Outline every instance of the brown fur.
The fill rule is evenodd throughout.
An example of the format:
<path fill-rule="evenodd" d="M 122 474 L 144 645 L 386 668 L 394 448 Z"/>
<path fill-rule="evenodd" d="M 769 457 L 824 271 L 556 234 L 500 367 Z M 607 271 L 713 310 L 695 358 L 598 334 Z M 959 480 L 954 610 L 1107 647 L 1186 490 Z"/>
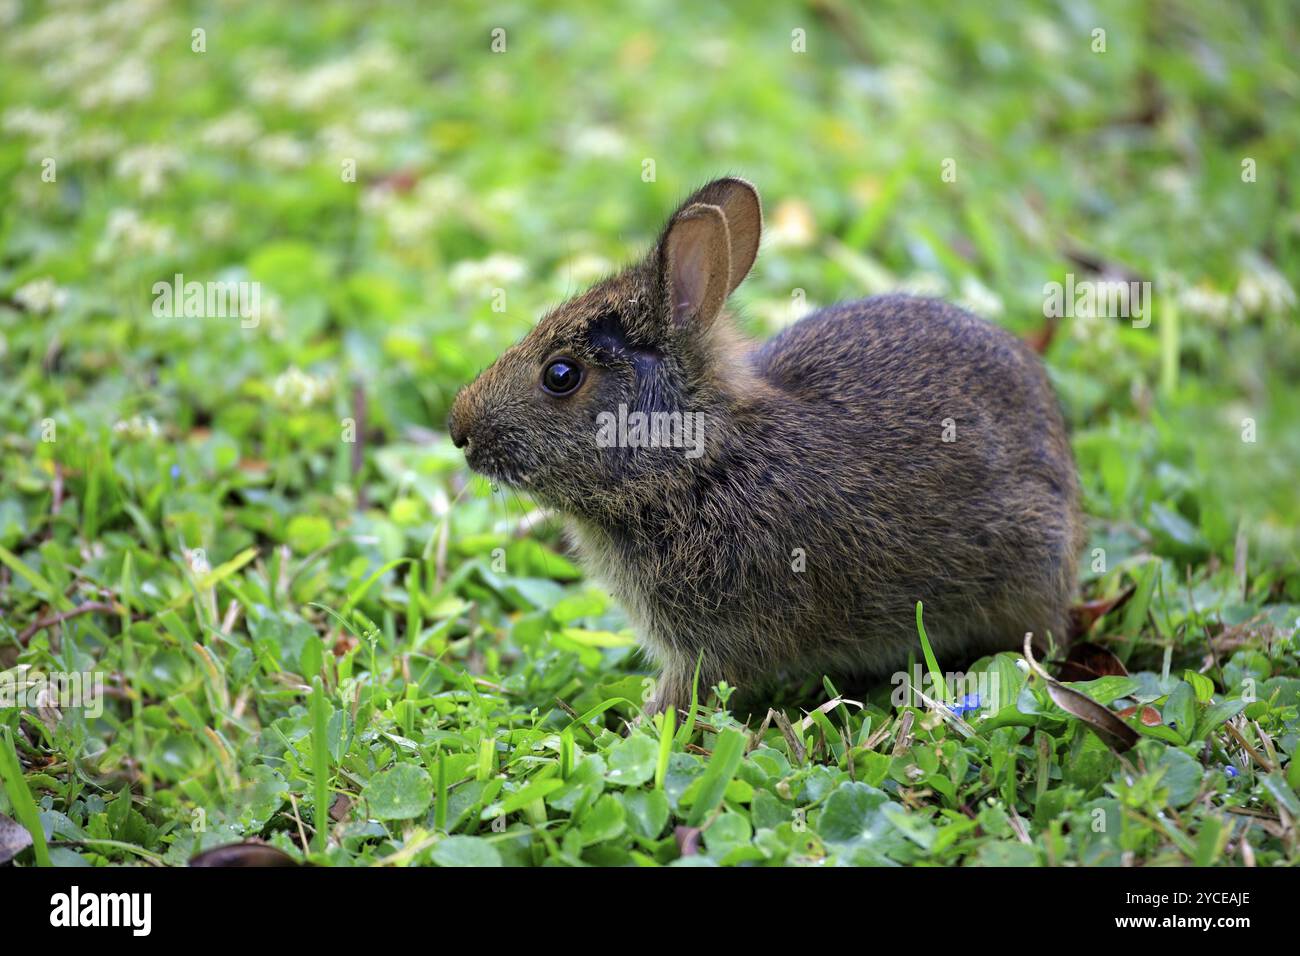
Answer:
<path fill-rule="evenodd" d="M 724 178 L 699 190 L 675 213 L 650 256 L 557 308 L 456 398 L 449 429 L 474 469 L 526 491 L 570 516 L 585 563 L 619 598 L 663 673 L 654 705 L 684 707 L 700 655 L 702 690 L 721 679 L 750 690 L 777 675 L 824 673 L 880 677 L 902 666 L 917 644 L 915 603 L 923 600 L 927 630 L 941 663 L 1019 645 L 1026 631 L 1064 637 L 1083 530 L 1075 465 L 1057 402 L 1038 358 L 1011 334 L 942 301 L 887 295 L 821 309 L 758 347 L 743 340 L 719 308 L 751 266 L 762 226 L 757 193 L 744 181 Z M 632 410 L 702 413 L 705 451 L 695 459 L 673 448 L 600 448 L 595 440 L 597 415 L 622 403 Z M 576 391 L 557 398 L 540 387 L 542 370 L 560 356 L 585 370 Z M 955 422 L 956 441 L 942 441 L 947 419 Z"/>

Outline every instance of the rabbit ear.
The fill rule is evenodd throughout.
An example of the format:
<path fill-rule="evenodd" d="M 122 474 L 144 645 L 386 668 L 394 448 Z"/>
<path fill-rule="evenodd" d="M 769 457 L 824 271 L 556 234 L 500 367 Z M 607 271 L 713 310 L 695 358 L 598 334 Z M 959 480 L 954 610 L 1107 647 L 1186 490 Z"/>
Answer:
<path fill-rule="evenodd" d="M 661 262 L 670 303 L 672 326 L 678 330 L 690 324 L 701 326 L 709 324 L 718 315 L 731 288 L 731 242 L 726 218 L 719 206 L 695 203 L 681 209 L 670 223 L 662 243 Z"/>
<path fill-rule="evenodd" d="M 760 199 L 756 188 L 746 180 L 734 177 L 727 177 L 716 180 L 701 188 L 688 202 L 709 204 L 720 208 L 726 220 L 729 232 L 730 272 L 728 294 L 733 291 L 746 277 L 754 262 L 759 248 L 762 229 L 762 215 Z"/>

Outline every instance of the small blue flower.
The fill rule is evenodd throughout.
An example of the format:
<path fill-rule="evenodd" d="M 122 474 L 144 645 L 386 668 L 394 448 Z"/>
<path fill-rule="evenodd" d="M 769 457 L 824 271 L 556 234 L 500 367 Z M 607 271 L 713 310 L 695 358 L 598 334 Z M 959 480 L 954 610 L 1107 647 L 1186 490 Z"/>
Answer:
<path fill-rule="evenodd" d="M 179 478 L 181 471 L 179 464 L 173 464 L 170 469 L 170 474 L 173 480 Z"/>
<path fill-rule="evenodd" d="M 1238 770 L 1234 766 L 1228 765 L 1225 768 L 1225 773 L 1228 777 L 1233 778 L 1239 776 Z"/>

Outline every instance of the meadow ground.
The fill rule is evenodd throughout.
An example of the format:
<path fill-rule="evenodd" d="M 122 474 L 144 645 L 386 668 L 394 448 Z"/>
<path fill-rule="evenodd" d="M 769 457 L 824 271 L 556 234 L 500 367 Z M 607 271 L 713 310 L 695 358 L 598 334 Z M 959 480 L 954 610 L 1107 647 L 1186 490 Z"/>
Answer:
<path fill-rule="evenodd" d="M 35 846 L 0 819 L 0 856 L 25 864 L 181 864 L 200 851 L 256 836 L 296 859 L 335 864 L 1296 864 L 1300 813 L 1297 498 L 1300 429 L 1298 29 L 1293 4 L 954 4 L 939 17 L 910 2 L 735 5 L 580 4 L 540 13 L 529 4 L 364 5 L 326 0 L 283 12 L 261 4 L 0 2 L 0 575 L 0 813 L 36 830 Z M 451 396 L 551 305 L 647 247 L 664 216 L 692 186 L 730 171 L 759 184 L 769 229 L 757 270 L 735 296 L 748 331 L 766 336 L 814 305 L 904 288 L 948 297 L 1040 344 L 1070 421 L 1090 521 L 1080 589 L 1090 603 L 1129 597 L 1093 625 L 1091 670 L 1055 673 L 1124 719 L 1138 743 L 1117 755 L 1074 701 L 1003 654 L 973 668 L 997 684 L 961 722 L 891 701 L 889 685 L 852 704 L 829 682 L 793 691 L 782 721 L 742 727 L 713 688 L 700 688 L 701 713 L 627 727 L 642 703 L 647 671 L 618 607 L 581 575 L 557 523 L 471 477 L 443 431 Z M 1146 315 L 1044 317 L 1045 284 L 1105 278 L 1151 282 Z M 227 282 L 258 297 L 256 314 L 167 306 L 156 283 Z M 40 675 L 101 675 L 99 706 L 19 706 Z"/>

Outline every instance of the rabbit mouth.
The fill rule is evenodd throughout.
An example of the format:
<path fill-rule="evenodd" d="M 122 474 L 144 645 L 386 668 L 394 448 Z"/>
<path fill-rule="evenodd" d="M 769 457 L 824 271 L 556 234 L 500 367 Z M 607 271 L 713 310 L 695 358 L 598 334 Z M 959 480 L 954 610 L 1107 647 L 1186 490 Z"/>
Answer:
<path fill-rule="evenodd" d="M 471 439 L 465 450 L 466 461 L 471 469 L 489 479 L 494 485 L 498 484 L 517 489 L 529 489 L 535 482 L 536 472 L 523 468 L 519 464 L 496 453 L 494 449 L 475 442 Z"/>
<path fill-rule="evenodd" d="M 499 469 L 492 472 L 483 472 L 483 474 L 491 480 L 493 484 L 520 490 L 532 490 L 533 474 L 529 472 L 507 469 Z"/>

